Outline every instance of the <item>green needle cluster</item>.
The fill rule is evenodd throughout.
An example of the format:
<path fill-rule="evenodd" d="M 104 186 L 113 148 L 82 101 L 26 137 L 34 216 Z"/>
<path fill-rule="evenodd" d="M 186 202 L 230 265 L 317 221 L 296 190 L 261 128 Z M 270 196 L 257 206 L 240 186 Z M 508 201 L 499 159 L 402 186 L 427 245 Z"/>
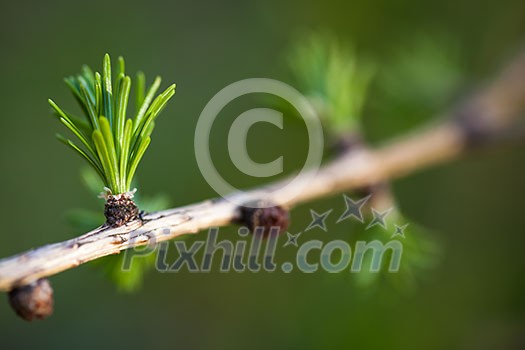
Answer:
<path fill-rule="evenodd" d="M 81 74 L 65 78 L 66 82 L 83 111 L 84 118 L 80 118 L 66 112 L 49 98 L 49 102 L 60 122 L 66 126 L 76 137 L 80 145 L 57 133 L 58 139 L 73 149 L 93 167 L 101 178 L 106 186 L 114 195 L 129 192 L 132 180 L 139 163 L 151 141 L 150 136 L 154 128 L 156 118 L 166 105 L 169 100 L 175 93 L 175 84 L 171 85 L 163 92 L 155 97 L 161 83 L 161 78 L 157 76 L 150 88 L 146 92 L 146 77 L 141 71 L 136 76 L 135 99 L 136 112 L 133 118 L 126 117 L 131 85 L 131 78 L 125 74 L 125 63 L 123 58 L 119 57 L 116 77 L 112 80 L 111 61 L 107 53 L 103 62 L 102 74 L 93 71 L 87 66 L 82 67 Z"/>
<path fill-rule="evenodd" d="M 320 34 L 314 34 L 298 42 L 288 56 L 289 66 L 301 90 L 311 98 L 321 117 L 332 131 L 343 132 L 350 130 L 354 130 L 359 127 L 362 109 L 367 94 L 367 90 L 375 69 L 367 60 L 359 59 L 354 50 L 340 43 L 331 36 Z"/>

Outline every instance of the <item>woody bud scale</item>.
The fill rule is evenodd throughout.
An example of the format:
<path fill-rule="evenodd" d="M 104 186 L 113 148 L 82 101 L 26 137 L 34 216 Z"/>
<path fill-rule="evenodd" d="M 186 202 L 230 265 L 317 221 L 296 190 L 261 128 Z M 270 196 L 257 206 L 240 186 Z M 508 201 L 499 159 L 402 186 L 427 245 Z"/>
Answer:
<path fill-rule="evenodd" d="M 43 319 L 49 317 L 53 312 L 54 305 L 53 296 L 53 290 L 48 279 L 40 279 L 28 285 L 16 288 L 10 291 L 8 295 L 8 299 L 11 306 L 20 317 L 27 321 L 31 321 L 35 319 Z"/>
<path fill-rule="evenodd" d="M 252 233 L 261 234 L 265 239 L 273 232 L 271 228 L 274 228 L 278 234 L 284 233 L 290 224 L 289 212 L 281 206 L 277 206 L 273 206 L 261 208 L 241 207 L 240 210 L 240 216 L 239 223 L 245 225 Z"/>

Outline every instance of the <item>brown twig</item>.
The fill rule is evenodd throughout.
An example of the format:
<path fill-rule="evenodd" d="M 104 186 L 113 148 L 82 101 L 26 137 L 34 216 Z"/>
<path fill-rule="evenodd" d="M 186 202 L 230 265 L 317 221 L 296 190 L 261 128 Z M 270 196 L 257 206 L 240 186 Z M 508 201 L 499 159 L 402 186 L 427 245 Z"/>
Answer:
<path fill-rule="evenodd" d="M 289 207 L 318 198 L 407 175 L 413 172 L 457 157 L 471 144 L 498 134 L 508 128 L 525 105 L 525 55 L 517 59 L 490 85 L 476 94 L 457 110 L 452 112 L 446 121 L 404 137 L 373 150 L 361 149 L 337 158 L 324 166 L 316 173 L 306 189 L 297 196 L 292 196 L 293 188 L 280 189 L 289 181 L 285 180 L 243 193 L 235 193 L 228 197 L 245 202 L 263 200 Z M 196 233 L 207 228 L 228 225 L 239 218 L 239 207 L 224 198 L 146 215 L 143 222 L 137 220 L 118 228 L 100 227 L 77 238 L 41 247 L 0 261 L 0 291 L 7 291 L 75 267 L 81 264 L 134 247 L 172 239 L 183 234 Z"/>

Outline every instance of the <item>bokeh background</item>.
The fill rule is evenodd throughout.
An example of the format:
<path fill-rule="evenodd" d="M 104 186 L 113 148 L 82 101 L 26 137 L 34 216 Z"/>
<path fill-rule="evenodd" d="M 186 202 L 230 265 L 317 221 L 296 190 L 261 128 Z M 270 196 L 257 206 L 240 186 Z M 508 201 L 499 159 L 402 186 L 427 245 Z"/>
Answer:
<path fill-rule="evenodd" d="M 51 97 L 66 107 L 75 105 L 61 79 L 86 63 L 99 70 L 104 52 L 126 57 L 128 71 L 144 70 L 151 77 L 160 73 L 166 83 L 177 82 L 177 95 L 160 117 L 152 144 L 138 172 L 142 194 L 166 194 L 174 207 L 216 196 L 198 171 L 193 150 L 193 136 L 197 119 L 208 100 L 223 87 L 240 79 L 256 77 L 273 78 L 293 83 L 282 58 L 296 37 L 313 30 L 333 33 L 343 42 L 352 42 L 364 55 L 381 58 L 379 66 L 387 71 L 392 53 L 416 39 L 438 36 L 461 51 L 462 88 L 450 100 L 451 105 L 472 87 L 490 77 L 509 56 L 525 44 L 525 3 L 521 1 L 385 1 L 266 1 L 262 2 L 130 1 L 22 1 L 0 3 L 0 131 L 0 182 L 2 186 L 0 252 L 2 258 L 39 245 L 70 238 L 78 234 L 65 220 L 65 213 L 72 208 L 101 209 L 103 204 L 82 186 L 79 174 L 82 161 L 52 137 L 61 127 L 51 115 L 45 99 Z M 394 288 L 387 282 L 367 288 L 357 287 L 352 274 L 250 273 L 164 274 L 149 272 L 141 289 L 134 294 L 122 294 L 90 263 L 51 278 L 55 291 L 56 313 L 47 321 L 27 323 L 15 316 L 4 299 L 0 304 L 0 345 L 1 349 L 74 347 L 78 349 L 107 348 L 282 348 L 511 349 L 525 347 L 525 277 L 523 199 L 525 192 L 525 147 L 517 145 L 474 153 L 454 162 L 420 172 L 392 183 L 401 210 L 411 223 L 427 227 L 439 248 L 439 262 L 415 278 L 410 288 Z M 292 124 L 287 134 L 262 124 L 252 136 L 249 150 L 262 161 L 273 160 L 284 148 L 289 167 L 299 164 L 304 152 L 304 136 L 299 123 Z M 365 135 L 375 142 L 429 120 L 441 106 L 419 110 L 414 116 L 374 107 L 373 88 L 365 115 Z M 292 231 L 301 231 L 310 221 L 309 211 L 341 210 L 341 195 L 294 208 Z M 330 232 L 311 231 L 309 239 L 325 234 L 342 240 L 352 234 L 352 224 L 334 225 L 336 217 L 329 219 Z M 228 173 L 226 147 L 216 135 L 217 163 Z M 217 123 L 217 134 L 227 132 L 231 119 L 242 110 L 242 103 Z M 243 186 L 258 184 L 260 180 L 239 179 Z M 235 228 L 221 231 L 221 237 L 235 236 Z"/>

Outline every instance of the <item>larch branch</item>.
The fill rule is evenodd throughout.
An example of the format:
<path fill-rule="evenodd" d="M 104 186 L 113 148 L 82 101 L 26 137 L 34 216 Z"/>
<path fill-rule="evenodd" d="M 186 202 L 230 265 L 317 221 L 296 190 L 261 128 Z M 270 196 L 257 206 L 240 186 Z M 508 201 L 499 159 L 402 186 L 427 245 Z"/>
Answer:
<path fill-rule="evenodd" d="M 472 141 L 481 137 L 488 138 L 509 129 L 525 105 L 525 55 L 515 60 L 490 84 L 448 115 L 441 124 L 437 124 L 398 139 L 375 149 L 363 149 L 345 154 L 331 161 L 314 174 L 307 187 L 297 196 L 292 196 L 294 189 L 282 185 L 289 183 L 288 179 L 245 192 L 234 193 L 228 197 L 245 203 L 262 200 L 289 207 L 308 201 L 403 176 L 433 165 L 454 159 L 463 152 Z M 183 207 L 147 214 L 142 221 L 138 220 L 118 228 L 100 227 L 81 236 L 62 242 L 47 245 L 10 257 L 0 260 L 0 291 L 6 291 L 75 267 L 81 264 L 131 248 L 172 239 L 184 234 L 196 233 L 207 228 L 228 225 L 238 219 L 239 209 L 236 204 L 226 199 L 217 199 Z"/>

